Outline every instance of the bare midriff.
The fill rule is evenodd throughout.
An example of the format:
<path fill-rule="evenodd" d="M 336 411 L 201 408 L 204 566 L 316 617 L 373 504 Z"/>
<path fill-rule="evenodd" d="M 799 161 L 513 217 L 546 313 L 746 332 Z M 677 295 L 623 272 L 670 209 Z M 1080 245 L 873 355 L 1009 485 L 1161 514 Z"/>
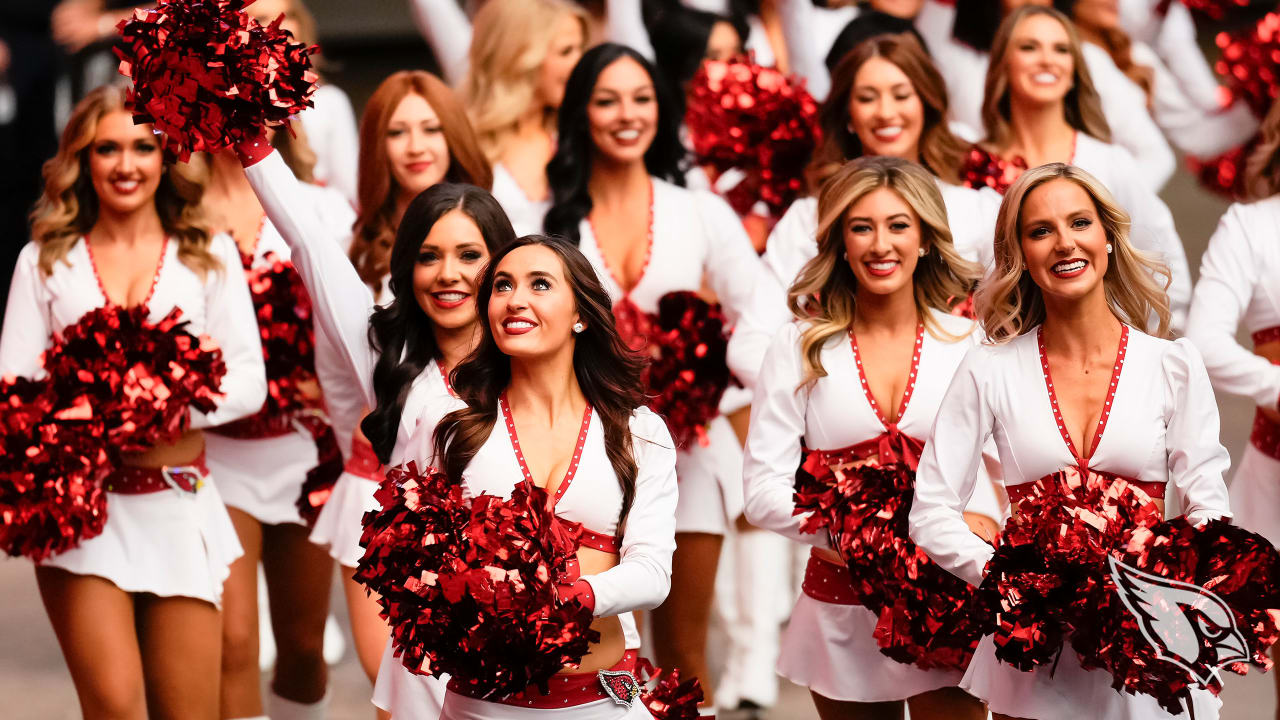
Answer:
<path fill-rule="evenodd" d="M 596 617 L 590 627 L 600 633 L 600 640 L 590 645 L 589 651 L 578 668 L 565 667 L 561 672 L 568 674 L 590 672 L 611 668 L 619 662 L 625 653 L 625 639 L 621 622 L 618 616 Z M 621 557 L 617 554 L 606 552 L 583 546 L 576 551 L 582 576 L 599 574 L 618 565 Z"/>
<path fill-rule="evenodd" d="M 188 430 L 175 443 L 155 446 L 143 452 L 125 454 L 122 458 L 123 463 L 128 466 L 146 468 L 172 467 L 189 465 L 199 458 L 204 449 L 205 444 L 203 430 Z"/>

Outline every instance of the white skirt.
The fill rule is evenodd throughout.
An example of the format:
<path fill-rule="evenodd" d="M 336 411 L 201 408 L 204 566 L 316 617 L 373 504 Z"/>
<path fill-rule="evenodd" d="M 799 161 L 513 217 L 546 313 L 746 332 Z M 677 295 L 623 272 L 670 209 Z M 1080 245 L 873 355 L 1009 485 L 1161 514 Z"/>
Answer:
<path fill-rule="evenodd" d="M 1280 462 L 1264 454 L 1249 443 L 1245 448 L 1229 488 L 1231 507 L 1234 517 L 1233 524 L 1263 535 L 1274 545 L 1280 548 Z"/>
<path fill-rule="evenodd" d="M 724 535 L 729 527 L 743 511 L 742 465 L 744 455 L 731 425 L 725 416 L 717 416 L 707 427 L 709 444 L 704 446 L 694 442 L 677 452 L 676 464 L 679 493 L 676 515 L 676 532 Z"/>
<path fill-rule="evenodd" d="M 195 494 L 174 490 L 142 494 L 107 493 L 107 520 L 102 534 L 80 543 L 77 547 L 47 559 L 41 564 L 63 569 L 74 574 L 102 577 L 128 593 L 148 593 L 164 597 L 189 597 L 209 602 L 220 607 L 223 585 L 232 563 L 244 553 L 218 491 L 207 478 Z"/>
<path fill-rule="evenodd" d="M 206 455 L 211 474 L 218 479 L 219 487 L 226 505 L 241 510 L 264 525 L 304 524 L 296 506 L 307 473 L 318 464 L 318 453 L 315 441 L 310 435 L 296 432 L 272 438 L 252 439 L 230 438 L 206 432 Z"/>
<path fill-rule="evenodd" d="M 640 701 L 633 702 L 629 707 L 621 705 L 609 698 L 571 707 L 548 709 L 526 708 L 470 698 L 449 691 L 445 696 L 444 709 L 439 716 L 440 720 L 547 720 L 553 718 L 557 720 L 653 720 L 653 717 Z M 400 716 L 393 713 L 394 720 L 401 720 Z"/>
<path fill-rule="evenodd" d="M 1083 670 L 1070 646 L 1065 648 L 1056 665 L 1023 672 L 995 658 L 993 636 L 986 636 L 981 641 L 961 683 L 962 688 L 987 703 L 990 712 L 1041 720 L 1187 720 L 1188 714 L 1170 715 L 1150 696 L 1122 693 L 1111 688 L 1111 675 L 1104 670 Z M 1192 691 L 1195 720 L 1217 720 L 1222 702 L 1206 690 Z"/>
<path fill-rule="evenodd" d="M 880 702 L 902 700 L 930 691 L 960 685 L 961 671 L 923 670 L 913 665 L 899 663 L 880 653 L 873 634 L 877 621 L 876 616 L 864 606 L 827 603 L 802 593 L 783 632 L 777 670 L 781 676 L 822 696 L 833 700 L 857 702 Z"/>
<path fill-rule="evenodd" d="M 310 541 L 328 549 L 330 556 L 346 568 L 356 568 L 365 550 L 360 544 L 363 528 L 362 524 L 364 513 L 381 508 L 374 494 L 379 486 L 379 482 L 345 472 L 337 480 L 332 493 L 320 511 L 310 535 Z"/>
<path fill-rule="evenodd" d="M 414 674 L 404 667 L 400 658 L 394 656 L 392 640 L 388 639 L 380 664 L 373 691 L 372 701 L 375 706 L 390 713 L 395 720 L 439 720 L 445 700 L 447 677 L 440 679 L 427 675 Z"/>

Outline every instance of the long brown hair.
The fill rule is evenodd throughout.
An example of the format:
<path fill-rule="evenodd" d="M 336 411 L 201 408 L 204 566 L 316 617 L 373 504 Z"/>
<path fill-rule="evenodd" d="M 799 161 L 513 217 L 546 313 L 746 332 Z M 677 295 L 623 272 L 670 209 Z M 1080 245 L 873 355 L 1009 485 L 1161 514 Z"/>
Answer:
<path fill-rule="evenodd" d="M 913 274 L 913 293 L 919 317 L 936 337 L 944 333 L 929 311 L 949 312 L 955 302 L 965 297 L 981 275 L 980 266 L 963 258 L 954 247 L 943 200 L 934 178 L 917 164 L 895 157 L 863 157 L 848 163 L 822 186 L 818 201 L 818 254 L 803 267 L 788 292 L 788 307 L 797 319 L 809 322 L 800 339 L 806 374 L 802 385 L 808 385 L 827 374 L 820 359 L 823 345 L 833 336 L 847 331 L 852 325 L 856 309 L 857 280 L 847 260 L 842 257 L 845 247 L 845 219 L 850 208 L 861 198 L 878 189 L 889 188 L 909 205 L 919 221 L 921 244 L 928 251 L 919 259 Z"/>
<path fill-rule="evenodd" d="M 1280 192 L 1280 101 L 1275 101 L 1272 105 L 1261 125 L 1261 141 L 1248 158 L 1245 171 L 1244 190 L 1249 199 L 1259 200 L 1267 198 Z"/>
<path fill-rule="evenodd" d="M 395 213 L 399 188 L 392 174 L 386 151 L 386 133 L 391 116 L 403 98 L 410 94 L 417 94 L 424 98 L 438 116 L 449 152 L 450 164 L 443 181 L 475 185 L 488 190 L 492 188 L 492 170 L 480 148 L 464 109 L 454 93 L 437 77 L 426 71 L 398 71 L 382 82 L 368 101 L 361 121 L 357 192 L 359 208 L 354 228 L 350 257 L 362 279 L 372 287 L 377 287 L 389 268 L 389 259 L 395 236 Z"/>
<path fill-rule="evenodd" d="M 1045 321 L 1046 310 L 1042 292 L 1026 268 L 1022 249 L 1021 212 L 1027 198 L 1033 190 L 1053 180 L 1064 179 L 1079 185 L 1091 198 L 1112 250 L 1103 280 L 1107 302 L 1118 320 L 1149 333 L 1149 319 L 1157 319 L 1156 336 L 1166 337 L 1170 322 L 1169 302 L 1166 292 L 1171 276 L 1167 266 L 1135 248 L 1129 238 L 1130 218 L 1102 183 L 1081 168 L 1061 163 L 1050 163 L 1024 172 L 1005 194 L 997 217 L 994 240 L 994 267 L 981 281 L 975 293 L 976 313 L 989 339 L 996 344 L 1004 343 L 1030 331 Z M 1164 276 L 1164 287 L 1157 285 L 1156 276 Z"/>
<path fill-rule="evenodd" d="M 1063 101 L 1066 122 L 1073 128 L 1104 142 L 1111 142 L 1111 133 L 1084 58 L 1078 31 L 1069 18 L 1051 7 L 1025 5 L 1012 12 L 1002 21 L 993 40 L 985 83 L 982 116 L 987 143 L 998 149 L 1005 149 L 1012 141 L 1010 98 L 1006 59 L 1015 29 L 1024 19 L 1037 15 L 1045 15 L 1058 21 L 1066 29 L 1073 63 L 1073 82 Z"/>
<path fill-rule="evenodd" d="M 460 483 L 464 470 L 489 437 L 497 421 L 499 397 L 511 382 L 510 358 L 497 347 L 487 315 L 496 271 L 504 258 L 518 248 L 535 245 L 549 248 L 560 258 L 580 316 L 587 329 L 576 336 L 573 363 L 575 375 L 585 397 L 602 423 L 606 452 L 624 495 L 619 521 L 619 534 L 634 498 L 637 470 L 630 422 L 633 412 L 645 402 L 641 378 L 643 360 L 629 349 L 616 330 L 610 299 L 587 258 L 574 246 L 559 238 L 528 234 L 494 253 L 477 286 L 476 304 L 482 332 L 478 347 L 451 372 L 450 383 L 467 407 L 449 413 L 437 425 L 434 436 L 435 459 L 450 479 Z"/>
<path fill-rule="evenodd" d="M 865 154 L 860 140 L 850 128 L 850 105 L 857 73 L 866 62 L 875 57 L 883 58 L 898 67 L 909 79 L 923 106 L 924 120 L 919 143 L 920 163 L 935 175 L 953 182 L 969 146 L 951 132 L 946 119 L 949 103 L 945 82 L 930 58 L 913 35 L 906 34 L 877 35 L 864 41 L 847 54 L 832 75 L 832 90 L 821 108 L 819 117 L 823 140 L 808 171 L 810 186 L 815 193 L 822 183 L 848 161 Z"/>
<path fill-rule="evenodd" d="M 47 275 L 52 274 L 55 263 L 64 259 L 79 238 L 91 230 L 99 217 L 99 201 L 88 172 L 88 154 L 101 119 L 110 113 L 125 111 L 126 87 L 104 86 L 91 91 L 75 107 L 62 134 L 57 154 L 43 165 L 44 191 L 31 215 L 33 239 L 40 245 L 39 267 Z M 179 162 L 166 151 L 164 158 L 165 169 L 154 197 L 154 205 L 166 235 L 177 240 L 179 260 L 199 274 L 219 270 L 222 264 L 209 250 L 211 237 L 201 211 L 201 200 L 204 190 L 203 175 L 195 168 Z"/>
<path fill-rule="evenodd" d="M 1105 50 L 1120 71 L 1143 90 L 1149 106 L 1152 101 L 1155 81 L 1155 71 L 1150 67 L 1136 62 L 1132 56 L 1132 41 L 1128 34 L 1120 27 L 1084 26 L 1077 20 L 1075 11 L 1079 0 L 1054 0 L 1053 6 L 1074 19 L 1078 27 L 1096 36 L 1097 44 Z"/>

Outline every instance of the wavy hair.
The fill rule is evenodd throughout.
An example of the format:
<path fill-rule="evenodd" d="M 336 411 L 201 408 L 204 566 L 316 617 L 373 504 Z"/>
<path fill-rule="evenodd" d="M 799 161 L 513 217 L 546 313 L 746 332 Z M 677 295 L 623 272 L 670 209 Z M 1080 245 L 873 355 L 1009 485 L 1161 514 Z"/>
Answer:
<path fill-rule="evenodd" d="M 1136 62 L 1132 56 L 1133 42 L 1127 33 L 1120 27 L 1089 26 L 1086 30 L 1090 30 L 1096 34 L 1099 46 L 1106 50 L 1116 67 L 1128 78 L 1142 89 L 1149 105 L 1152 101 L 1155 79 L 1155 72 L 1153 68 Z M 1075 11 L 1079 0 L 1053 0 L 1053 6 L 1070 17 L 1081 27 L 1080 21 L 1075 20 Z"/>
<path fill-rule="evenodd" d="M 63 260 L 79 238 L 88 233 L 98 220 L 100 207 L 88 170 L 88 155 L 101 118 L 113 112 L 126 112 L 127 88 L 120 86 L 104 86 L 91 91 L 74 108 L 62 134 L 57 154 L 43 165 L 44 190 L 31 215 L 33 239 L 40 245 L 39 265 L 43 273 L 51 275 L 57 261 Z M 179 260 L 199 274 L 221 270 L 221 263 L 209 250 L 211 236 L 200 207 L 206 180 L 199 169 L 177 161 L 170 152 L 164 151 L 164 171 L 154 197 L 154 205 L 166 235 L 177 240 Z"/>
<path fill-rule="evenodd" d="M 435 457 L 453 482 L 460 482 L 465 469 L 489 437 L 497 421 L 499 398 L 511 382 L 511 359 L 498 348 L 487 319 L 494 277 L 503 259 L 514 250 L 534 245 L 548 248 L 559 257 L 579 315 L 587 329 L 575 336 L 573 359 L 574 373 L 585 397 L 601 421 L 608 458 L 622 490 L 623 502 L 619 520 L 619 534 L 634 499 L 637 470 L 630 423 L 633 412 L 645 403 L 641 378 L 644 361 L 627 347 L 615 327 L 611 301 L 590 263 L 580 251 L 562 239 L 530 234 L 499 250 L 488 264 L 477 289 L 477 311 L 483 322 L 479 346 L 451 373 L 451 384 L 467 407 L 449 413 L 437 425 L 434 436 Z"/>
<path fill-rule="evenodd" d="M 496 163 L 514 137 L 518 121 L 535 101 L 540 69 L 548 54 L 554 34 L 562 18 L 569 16 L 580 22 L 584 40 L 589 36 L 587 14 L 578 6 L 565 0 L 487 0 L 476 14 L 469 54 L 469 70 L 460 88 L 480 145 L 490 162 Z M 555 108 L 544 108 L 544 122 L 548 130 L 554 130 L 556 122 Z"/>
<path fill-rule="evenodd" d="M 1267 198 L 1280 192 L 1280 101 L 1273 102 L 1260 127 L 1261 141 L 1247 159 L 1244 181 L 1244 189 L 1248 199 L 1259 200 Z"/>
<path fill-rule="evenodd" d="M 912 279 L 915 302 L 920 319 L 934 336 L 946 335 L 929 310 L 949 312 L 954 304 L 966 296 L 982 274 L 980 266 L 963 258 L 954 247 L 943 200 L 934 177 L 917 164 L 898 158 L 869 156 L 850 161 L 823 185 L 818 200 L 818 254 L 804 265 L 788 292 L 788 306 L 795 318 L 807 323 L 800 340 L 805 369 L 804 385 L 809 385 L 827 374 L 820 359 L 823 346 L 832 336 L 849 331 L 856 313 L 857 280 L 848 260 L 844 259 L 846 214 L 861 198 L 883 187 L 892 190 L 911 207 L 919 222 L 922 246 L 929 251 L 918 260 Z"/>
<path fill-rule="evenodd" d="M 591 138 L 587 107 L 601 73 L 614 62 L 628 58 L 640 65 L 652 80 L 658 105 L 658 118 L 655 138 L 643 157 L 649 175 L 683 186 L 685 150 L 679 138 L 680 118 L 667 87 L 650 62 L 632 48 L 615 43 L 604 43 L 587 50 L 574 68 L 568 80 L 559 116 L 559 143 L 546 169 L 553 202 L 544 219 L 544 229 L 549 234 L 567 238 L 575 245 L 580 241 L 579 223 L 590 213 L 592 202 L 588 188 L 595 148 Z"/>
<path fill-rule="evenodd" d="M 502 208 L 488 191 L 471 185 L 440 182 L 422 192 L 409 204 L 399 225 L 391 254 L 389 288 L 394 298 L 388 305 L 376 307 L 370 317 L 368 334 L 371 347 L 379 354 L 371 378 L 377 404 L 361 422 L 361 428 L 382 463 L 387 464 L 394 448 L 406 398 L 413 382 L 432 360 L 441 359 L 432 321 L 419 304 L 414 291 L 413 280 L 421 247 L 437 221 L 449 212 L 458 211 L 470 218 L 479 230 L 490 257 L 515 241 L 515 233 Z"/>
<path fill-rule="evenodd" d="M 1111 142 L 1111 132 L 1082 52 L 1079 34 L 1075 26 L 1067 16 L 1053 8 L 1026 4 L 1010 14 L 1001 22 L 993 40 L 985 83 L 982 116 L 987 142 L 998 148 L 1006 148 L 1012 141 L 1010 94 L 1006 66 L 1006 59 L 1014 32 L 1023 19 L 1042 14 L 1057 20 L 1067 32 L 1073 64 L 1073 82 L 1063 101 L 1065 118 L 1070 126 L 1103 142 Z"/>
<path fill-rule="evenodd" d="M 969 146 L 951 132 L 946 119 L 949 103 L 945 82 L 921 44 L 912 35 L 902 34 L 878 35 L 863 42 L 850 51 L 838 65 L 832 77 L 832 88 L 818 115 L 823 139 L 807 172 L 811 188 L 817 188 L 850 159 L 861 157 L 865 151 L 856 133 L 851 131 L 850 106 L 858 71 L 872 58 L 883 58 L 897 67 L 906 75 L 921 100 L 924 116 L 922 131 L 918 144 L 921 164 L 935 175 L 950 180 L 956 178 Z"/>
<path fill-rule="evenodd" d="M 1101 182 L 1082 169 L 1062 163 L 1050 163 L 1024 172 L 1005 194 L 997 217 L 994 241 L 994 267 L 981 281 L 975 294 L 976 313 L 990 341 L 997 345 L 1029 332 L 1044 321 L 1046 312 L 1043 295 L 1025 265 L 1022 247 L 1022 209 L 1031 192 L 1049 182 L 1061 179 L 1076 183 L 1090 196 L 1112 249 L 1103 279 L 1106 298 L 1112 311 L 1121 321 L 1148 333 L 1150 318 L 1157 318 L 1157 336 L 1167 337 L 1170 323 L 1169 301 L 1165 291 L 1171 280 L 1171 273 L 1164 264 L 1135 248 L 1129 240 L 1130 218 Z M 1164 288 L 1158 287 L 1155 276 L 1165 277 Z"/>
<path fill-rule="evenodd" d="M 389 270 L 390 257 L 396 234 L 396 212 L 399 187 L 392 173 L 386 150 L 386 135 L 391 116 L 403 98 L 412 93 L 423 97 L 438 116 L 449 153 L 449 166 L 443 182 L 471 184 L 489 190 L 492 186 L 492 170 L 479 146 L 463 106 L 444 82 L 426 71 L 411 70 L 393 73 L 380 84 L 368 101 L 360 124 L 357 192 L 358 208 L 349 255 L 361 278 L 373 288 L 378 288 L 382 278 Z"/>

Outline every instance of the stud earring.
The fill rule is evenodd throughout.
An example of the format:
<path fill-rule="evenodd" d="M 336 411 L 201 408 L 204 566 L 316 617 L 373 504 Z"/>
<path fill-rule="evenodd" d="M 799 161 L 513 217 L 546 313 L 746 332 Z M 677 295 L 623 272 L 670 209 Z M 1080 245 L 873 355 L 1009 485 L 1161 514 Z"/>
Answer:
<path fill-rule="evenodd" d="M 1107 243 L 1106 248 L 1106 252 L 1110 255 L 1113 251 L 1113 246 L 1111 243 Z"/>
<path fill-rule="evenodd" d="M 580 333 L 585 329 L 585 325 L 581 322 L 577 322 L 573 325 L 572 329 L 575 334 Z"/>
<path fill-rule="evenodd" d="M 920 257 L 924 257 L 927 253 L 927 249 L 924 247 L 920 247 L 918 250 L 918 254 Z"/>

